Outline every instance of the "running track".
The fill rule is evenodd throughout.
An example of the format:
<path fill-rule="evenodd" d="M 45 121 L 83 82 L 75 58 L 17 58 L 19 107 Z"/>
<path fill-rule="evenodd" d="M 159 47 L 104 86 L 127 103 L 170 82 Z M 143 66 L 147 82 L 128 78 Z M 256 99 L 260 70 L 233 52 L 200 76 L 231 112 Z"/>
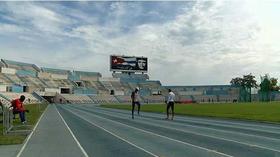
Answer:
<path fill-rule="evenodd" d="M 92 105 L 56 105 L 54 111 L 60 115 L 73 134 L 74 140 L 78 143 L 72 142 L 75 148 L 71 149 L 81 156 L 106 157 L 151 157 L 155 156 L 164 157 L 253 157 L 280 157 L 280 125 L 276 125 L 244 121 L 224 120 L 206 118 L 202 118 L 175 116 L 175 120 L 163 120 L 165 115 L 161 114 L 142 112 L 140 116 L 135 115 L 135 119 L 131 119 L 131 112 L 129 111 L 103 108 Z M 18 156 L 29 156 L 27 150 L 32 150 L 32 146 L 27 143 L 26 149 Z M 71 156 L 78 156 L 73 151 Z M 41 151 L 41 156 L 45 153 Z M 58 145 L 55 147 L 64 147 Z M 33 137 L 31 136 L 31 142 Z"/>

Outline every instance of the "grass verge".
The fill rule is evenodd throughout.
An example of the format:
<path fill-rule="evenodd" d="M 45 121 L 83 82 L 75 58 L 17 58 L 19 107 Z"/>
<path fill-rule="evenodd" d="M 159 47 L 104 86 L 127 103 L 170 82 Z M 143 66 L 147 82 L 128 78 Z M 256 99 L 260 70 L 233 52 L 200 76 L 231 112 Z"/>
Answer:
<path fill-rule="evenodd" d="M 38 105 L 39 104 L 28 104 L 30 105 L 25 105 L 25 108 L 29 110 L 29 113 L 26 113 L 26 117 L 27 123 L 28 125 L 32 125 L 33 128 L 34 126 L 43 112 L 47 106 L 47 104 L 40 104 L 40 109 Z M 21 144 L 25 140 L 26 136 L 27 135 L 3 135 L 3 126 L 4 125 L 0 124 L 0 145 L 4 145 Z M 13 123 L 14 126 L 21 126 L 20 119 L 19 120 L 19 115 L 16 115 L 16 118 Z M 23 126 L 22 128 L 24 128 Z M 2 119 L 2 116 L 1 117 Z"/>
<path fill-rule="evenodd" d="M 238 119 L 247 120 L 251 120 L 265 122 L 273 122 L 280 123 L 280 102 L 254 102 L 250 103 L 220 103 L 198 104 L 185 104 L 187 105 L 180 104 L 175 104 L 175 114 L 194 116 L 210 117 L 225 118 Z M 141 111 L 151 112 L 166 113 L 166 104 L 159 104 L 147 105 L 145 104 L 141 106 Z M 106 104 L 108 105 L 100 105 L 103 107 L 120 109 L 131 110 L 131 105 Z"/>

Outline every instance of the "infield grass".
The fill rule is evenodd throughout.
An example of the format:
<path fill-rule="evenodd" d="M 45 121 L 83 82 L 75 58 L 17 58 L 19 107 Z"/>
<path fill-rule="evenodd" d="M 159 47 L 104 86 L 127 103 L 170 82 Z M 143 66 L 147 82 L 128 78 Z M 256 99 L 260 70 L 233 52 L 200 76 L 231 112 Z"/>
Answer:
<path fill-rule="evenodd" d="M 194 104 L 175 104 L 175 115 L 178 114 L 182 115 L 195 116 L 210 117 L 227 118 L 247 120 L 251 120 L 265 122 L 273 122 L 280 123 L 280 102 L 254 102 L 250 103 L 216 103 Z M 161 113 L 166 114 L 166 104 L 143 104 L 141 107 L 141 111 Z M 131 105 L 127 104 L 121 104 L 123 105 L 115 104 L 109 104 L 105 105 L 101 105 L 102 107 L 129 110 L 131 110 Z"/>

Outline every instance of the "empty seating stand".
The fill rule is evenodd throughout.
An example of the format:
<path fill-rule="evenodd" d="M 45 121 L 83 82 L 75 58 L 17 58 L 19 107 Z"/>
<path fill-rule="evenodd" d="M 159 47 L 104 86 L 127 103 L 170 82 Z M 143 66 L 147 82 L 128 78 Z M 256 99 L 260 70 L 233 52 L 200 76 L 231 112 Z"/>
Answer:
<path fill-rule="evenodd" d="M 119 102 L 116 98 L 115 96 L 111 95 L 89 95 L 89 96 L 95 103 L 100 104 L 106 104 L 115 103 L 119 103 Z"/>
<path fill-rule="evenodd" d="M 60 94 L 66 101 L 66 103 L 79 104 L 87 104 L 94 103 L 94 102 L 90 97 L 86 95 L 82 95 L 68 94 Z"/>
<path fill-rule="evenodd" d="M 2 92 L 4 93 L 0 93 L 11 101 L 15 99 L 20 98 L 21 95 L 24 95 L 25 97 L 25 101 L 23 102 L 29 104 L 36 103 L 40 103 L 40 100 L 39 100 L 32 95 L 33 94 L 27 93 L 16 93 L 6 92 Z"/>

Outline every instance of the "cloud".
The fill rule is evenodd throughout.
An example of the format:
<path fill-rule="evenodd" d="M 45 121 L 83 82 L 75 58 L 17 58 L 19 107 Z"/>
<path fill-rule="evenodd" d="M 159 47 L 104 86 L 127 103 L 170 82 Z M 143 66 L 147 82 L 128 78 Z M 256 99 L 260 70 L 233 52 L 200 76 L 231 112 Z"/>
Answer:
<path fill-rule="evenodd" d="M 1 24 L 0 27 L 0 32 L 4 34 L 11 33 L 20 33 L 24 31 L 24 29 L 20 27 L 16 26 L 18 25 L 8 24 Z"/>
<path fill-rule="evenodd" d="M 236 1 L 198 1 L 196 2 L 60 2 L 44 2 L 0 3 L 0 9 L 5 11 L 0 12 L 0 34 L 5 34 L 5 39 L 0 37 L 0 48 L 12 54 L 0 54 L 7 59 L 15 59 L 20 60 L 23 55 L 26 60 L 42 66 L 58 67 L 102 72 L 105 76 L 110 75 L 109 68 L 109 55 L 114 54 L 141 56 L 147 56 L 149 60 L 149 74 L 152 79 L 159 79 L 165 84 L 189 85 L 196 84 L 228 84 L 231 78 L 252 72 L 257 75 L 270 72 L 279 76 L 276 65 L 280 62 L 279 57 L 280 48 L 274 44 L 266 34 L 268 30 L 267 25 L 264 25 L 259 15 L 255 12 L 251 3 L 240 3 Z M 277 24 L 271 26 L 270 34 L 275 34 L 270 38 L 276 39 L 279 32 L 276 28 Z M 17 43 L 14 48 L 12 42 Z M 269 59 L 270 64 L 266 64 Z"/>

